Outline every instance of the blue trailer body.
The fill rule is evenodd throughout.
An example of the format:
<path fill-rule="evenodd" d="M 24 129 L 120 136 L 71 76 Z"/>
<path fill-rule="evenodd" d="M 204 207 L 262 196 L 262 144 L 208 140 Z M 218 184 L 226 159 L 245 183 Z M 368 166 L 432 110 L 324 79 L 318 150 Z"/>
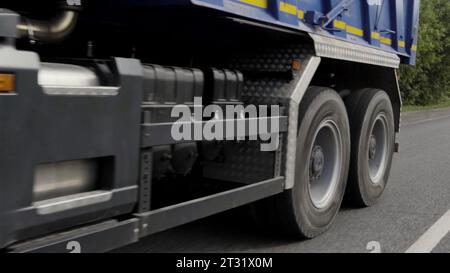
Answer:
<path fill-rule="evenodd" d="M 400 55 L 403 63 L 414 64 L 416 58 L 420 0 L 135 0 L 126 2 L 143 5 L 196 5 L 214 9 L 253 20 L 272 24 L 310 33 L 318 34 L 345 40 L 358 44 L 377 48 Z"/>

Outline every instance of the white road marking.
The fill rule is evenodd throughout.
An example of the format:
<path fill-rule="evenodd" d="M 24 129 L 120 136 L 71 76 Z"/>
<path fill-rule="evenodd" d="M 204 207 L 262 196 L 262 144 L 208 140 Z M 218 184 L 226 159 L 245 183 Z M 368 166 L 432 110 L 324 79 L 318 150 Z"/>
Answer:
<path fill-rule="evenodd" d="M 407 249 L 405 253 L 430 253 L 439 243 L 450 231 L 450 209 L 435 223 L 411 246 Z"/>

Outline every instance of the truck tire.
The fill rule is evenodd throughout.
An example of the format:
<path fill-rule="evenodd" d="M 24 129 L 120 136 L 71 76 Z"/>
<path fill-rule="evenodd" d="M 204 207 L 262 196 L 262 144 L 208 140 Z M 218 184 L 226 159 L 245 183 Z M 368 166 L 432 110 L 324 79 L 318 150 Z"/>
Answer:
<path fill-rule="evenodd" d="M 264 208 L 258 208 L 258 212 L 271 221 L 271 225 L 281 229 L 297 238 L 307 239 L 316 237 L 330 228 L 338 212 L 342 202 L 346 186 L 350 156 L 350 130 L 349 123 L 344 102 L 336 92 L 330 89 L 321 87 L 309 87 L 300 105 L 299 114 L 298 136 L 296 158 L 295 183 L 293 188 L 273 198 L 264 201 Z"/>
<path fill-rule="evenodd" d="M 351 94 L 346 100 L 346 104 L 349 115 L 352 145 L 349 178 L 345 199 L 349 203 L 356 206 L 365 207 L 374 205 L 379 199 L 385 190 L 389 177 L 395 145 L 395 137 L 394 116 L 391 101 L 388 95 L 385 91 L 376 89 L 362 89 Z"/>

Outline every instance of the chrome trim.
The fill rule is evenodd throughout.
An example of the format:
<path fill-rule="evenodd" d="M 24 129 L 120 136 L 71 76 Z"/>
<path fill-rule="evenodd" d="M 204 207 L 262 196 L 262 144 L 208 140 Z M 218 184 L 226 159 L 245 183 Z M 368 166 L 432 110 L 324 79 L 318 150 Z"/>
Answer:
<path fill-rule="evenodd" d="M 30 19 L 25 17 L 21 17 L 21 22 L 17 26 L 17 31 L 20 38 L 27 38 L 33 41 L 41 41 L 51 43 L 59 42 L 65 39 L 72 33 L 76 26 L 79 20 L 79 12 L 75 10 L 64 10 L 54 18 L 48 21 Z"/>
<path fill-rule="evenodd" d="M 54 63 L 42 62 L 38 74 L 38 81 L 39 85 L 44 86 L 99 86 L 100 84 L 98 77 L 94 71 L 86 67 L 78 65 L 70 64 L 58 63 Z"/>
<path fill-rule="evenodd" d="M 68 210 L 100 203 L 106 202 L 111 200 L 113 193 L 110 191 L 94 191 L 90 192 L 82 193 L 57 198 L 36 202 L 33 205 L 39 215 L 44 215 L 51 214 Z"/>
<path fill-rule="evenodd" d="M 84 96 L 115 96 L 119 94 L 119 87 L 107 87 L 103 86 L 91 87 L 67 86 L 42 86 L 44 93 L 48 95 L 61 95 Z"/>
<path fill-rule="evenodd" d="M 60 95 L 83 96 L 115 96 L 119 94 L 120 87 L 114 86 L 100 86 L 100 82 L 98 77 L 94 71 L 86 67 L 71 64 L 53 63 L 42 63 L 38 75 L 38 83 L 42 88 L 44 93 L 48 95 Z"/>
<path fill-rule="evenodd" d="M 40 164 L 36 166 L 35 170 L 33 191 L 34 201 L 41 201 L 69 195 L 92 191 L 96 189 L 96 182 L 98 178 L 98 161 L 94 159 L 88 159 L 84 160 L 78 160 L 53 163 Z"/>

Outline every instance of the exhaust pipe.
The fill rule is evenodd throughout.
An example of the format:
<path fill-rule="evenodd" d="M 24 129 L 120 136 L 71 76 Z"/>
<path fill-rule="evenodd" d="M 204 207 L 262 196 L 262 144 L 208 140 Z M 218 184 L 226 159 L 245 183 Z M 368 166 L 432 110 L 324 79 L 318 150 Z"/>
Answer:
<path fill-rule="evenodd" d="M 79 13 L 81 9 L 81 1 L 62 1 L 61 9 L 61 13 L 54 18 L 48 21 L 30 19 L 25 17 L 22 17 L 19 24 L 17 25 L 18 37 L 28 39 L 31 41 L 39 41 L 47 43 L 54 43 L 62 41 L 69 36 L 76 27 L 79 17 Z M 77 4 L 73 3 L 77 2 Z"/>

